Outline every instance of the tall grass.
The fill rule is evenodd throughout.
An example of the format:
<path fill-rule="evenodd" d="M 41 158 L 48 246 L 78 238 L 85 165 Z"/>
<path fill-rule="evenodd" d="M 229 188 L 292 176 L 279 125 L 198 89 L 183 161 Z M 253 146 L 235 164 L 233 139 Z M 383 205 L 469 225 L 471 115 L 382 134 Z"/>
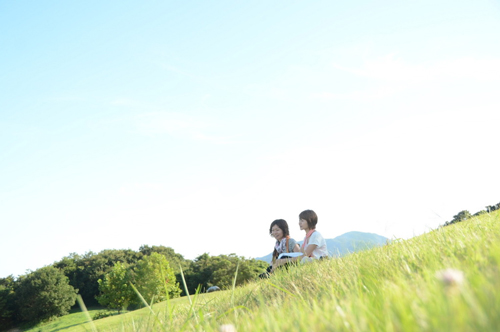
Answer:
<path fill-rule="evenodd" d="M 170 314 L 163 303 L 157 304 L 155 314 L 164 322 L 169 321 L 168 327 L 145 323 L 150 315 L 140 311 L 95 321 L 96 328 L 101 331 L 217 331 L 222 324 L 231 324 L 239 331 L 455 331 L 500 331 L 500 216 L 500 212 L 495 212 L 435 230 L 421 236 L 339 258 L 297 266 L 286 271 L 278 271 L 270 279 L 257 281 L 231 291 L 199 295 L 197 300 L 190 303 L 182 299 L 170 302 Z M 90 330 L 90 326 L 81 325 L 72 329 Z"/>

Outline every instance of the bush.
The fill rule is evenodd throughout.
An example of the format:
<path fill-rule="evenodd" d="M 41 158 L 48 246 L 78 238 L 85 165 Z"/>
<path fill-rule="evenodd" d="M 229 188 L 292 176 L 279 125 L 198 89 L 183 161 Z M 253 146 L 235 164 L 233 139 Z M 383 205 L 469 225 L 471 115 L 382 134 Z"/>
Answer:
<path fill-rule="evenodd" d="M 7 330 L 13 326 L 15 322 L 15 310 L 14 301 L 15 297 L 14 288 L 14 282 L 15 284 L 14 277 L 10 276 L 6 278 L 0 278 L 0 331 Z"/>
<path fill-rule="evenodd" d="M 75 304 L 77 291 L 70 285 L 67 277 L 58 269 L 52 266 L 47 266 L 30 273 L 19 280 L 19 284 L 16 290 L 16 304 L 18 313 L 21 320 L 27 322 L 35 324 L 49 319 L 67 314 L 70 308 Z"/>
<path fill-rule="evenodd" d="M 112 316 L 120 314 L 120 311 L 99 311 L 91 318 L 94 320 L 96 320 Z"/>

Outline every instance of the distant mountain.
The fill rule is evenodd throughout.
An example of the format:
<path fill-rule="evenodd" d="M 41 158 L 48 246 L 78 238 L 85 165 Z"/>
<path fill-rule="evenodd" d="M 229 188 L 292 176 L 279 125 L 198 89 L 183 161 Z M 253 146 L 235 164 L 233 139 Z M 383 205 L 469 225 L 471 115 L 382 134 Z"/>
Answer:
<path fill-rule="evenodd" d="M 325 239 L 330 257 L 340 257 L 350 253 L 365 250 L 377 246 L 381 246 L 387 243 L 388 239 L 385 237 L 372 233 L 368 233 L 353 231 L 341 235 L 332 239 Z M 272 258 L 272 253 L 262 257 L 257 257 L 256 259 L 265 261 L 269 263 Z M 299 241 L 300 245 L 304 241 Z"/>
<path fill-rule="evenodd" d="M 331 256 L 339 257 L 351 253 L 368 249 L 377 246 L 381 246 L 386 244 L 388 240 L 387 238 L 373 233 L 366 233 L 362 232 L 352 231 L 339 236 L 333 239 L 326 239 L 327 247 L 329 252 Z"/>

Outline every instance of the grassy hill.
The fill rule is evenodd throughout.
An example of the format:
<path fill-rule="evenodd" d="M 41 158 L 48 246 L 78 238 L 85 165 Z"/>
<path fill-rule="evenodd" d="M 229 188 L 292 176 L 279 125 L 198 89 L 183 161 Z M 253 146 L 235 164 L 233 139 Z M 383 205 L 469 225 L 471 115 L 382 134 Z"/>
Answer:
<path fill-rule="evenodd" d="M 410 240 L 400 241 L 338 258 L 299 266 L 286 272 L 277 273 L 269 279 L 255 282 L 231 291 L 204 294 L 192 299 L 193 306 L 186 297 L 179 299 L 122 315 L 102 319 L 95 321 L 95 329 L 101 331 L 218 331 L 221 324 L 233 324 L 237 331 L 466 331 L 498 331 L 500 318 L 500 210 L 436 230 Z M 45 326 L 36 327 L 33 331 L 92 331 L 92 325 L 85 324 L 50 329 Z"/>

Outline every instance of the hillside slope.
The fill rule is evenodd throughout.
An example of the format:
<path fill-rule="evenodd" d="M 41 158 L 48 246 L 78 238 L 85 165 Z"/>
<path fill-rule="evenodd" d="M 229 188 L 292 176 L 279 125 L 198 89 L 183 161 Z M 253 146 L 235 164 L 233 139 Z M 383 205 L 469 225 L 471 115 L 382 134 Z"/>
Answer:
<path fill-rule="evenodd" d="M 259 280 L 232 291 L 213 293 L 191 298 L 193 304 L 179 299 L 168 305 L 163 303 L 153 308 L 154 315 L 148 313 L 148 309 L 96 321 L 97 330 L 144 331 L 218 331 L 222 324 L 233 324 L 236 331 L 442 331 L 497 331 L 500 324 L 500 232 L 500 210 L 495 212 L 435 230 L 409 240 L 403 240 L 341 257 L 293 267 L 286 271 L 279 271 L 266 280 Z M 90 331 L 91 327 L 87 324 L 67 327 L 66 332 Z M 35 331 L 49 332 L 39 327 Z"/>

